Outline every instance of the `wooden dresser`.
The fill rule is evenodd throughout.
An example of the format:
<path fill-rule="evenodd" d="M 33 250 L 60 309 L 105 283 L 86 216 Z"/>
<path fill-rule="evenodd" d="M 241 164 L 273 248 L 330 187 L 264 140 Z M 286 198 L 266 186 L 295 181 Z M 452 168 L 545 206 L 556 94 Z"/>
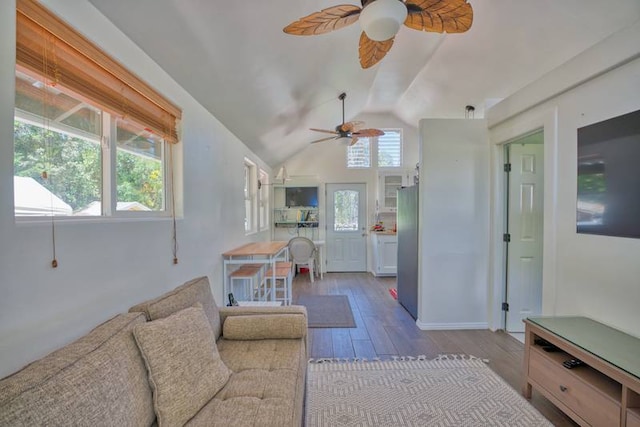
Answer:
<path fill-rule="evenodd" d="M 617 426 L 640 427 L 640 339 L 584 317 L 538 317 L 525 319 L 524 385 L 522 394 L 530 399 L 533 387 L 581 426 Z M 569 369 L 564 366 L 562 362 L 577 358 L 585 364 Z"/>

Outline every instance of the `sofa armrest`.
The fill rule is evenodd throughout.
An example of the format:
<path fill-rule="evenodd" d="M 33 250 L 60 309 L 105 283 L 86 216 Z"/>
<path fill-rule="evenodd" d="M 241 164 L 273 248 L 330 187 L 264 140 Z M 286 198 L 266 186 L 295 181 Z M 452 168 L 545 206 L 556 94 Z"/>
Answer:
<path fill-rule="evenodd" d="M 274 307 L 268 306 L 242 306 L 220 307 L 220 320 L 223 325 L 227 317 L 234 316 L 266 315 L 275 314 L 296 314 L 303 315 L 306 323 L 307 313 L 306 306 L 293 305 L 289 306 L 278 306 Z"/>
<path fill-rule="evenodd" d="M 300 314 L 275 314 L 257 315 L 253 314 L 251 315 L 227 317 L 223 325 L 223 338 L 227 340 L 253 340 L 276 339 L 305 339 L 307 332 L 307 324 L 306 317 Z"/>

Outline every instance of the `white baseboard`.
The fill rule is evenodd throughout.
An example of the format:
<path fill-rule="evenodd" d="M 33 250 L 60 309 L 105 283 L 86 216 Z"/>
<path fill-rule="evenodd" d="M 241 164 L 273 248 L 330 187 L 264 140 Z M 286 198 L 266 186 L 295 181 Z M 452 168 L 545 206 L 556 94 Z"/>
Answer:
<path fill-rule="evenodd" d="M 425 323 L 418 320 L 417 319 L 416 324 L 421 330 L 468 330 L 489 329 L 488 322 L 462 323 Z"/>

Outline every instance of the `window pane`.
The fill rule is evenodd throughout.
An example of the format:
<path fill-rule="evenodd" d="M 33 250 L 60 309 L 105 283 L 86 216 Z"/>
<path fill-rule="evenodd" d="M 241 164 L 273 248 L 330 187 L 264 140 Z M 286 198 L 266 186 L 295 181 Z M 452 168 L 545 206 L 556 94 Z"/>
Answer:
<path fill-rule="evenodd" d="M 348 190 L 339 190 L 334 192 L 334 231 L 357 231 L 359 228 L 358 220 L 359 214 L 359 195 L 358 191 Z"/>
<path fill-rule="evenodd" d="M 17 116 L 23 120 L 44 125 L 43 117 L 47 119 L 46 127 L 55 128 L 62 132 L 76 136 L 99 140 L 101 133 L 101 111 L 73 97 L 60 85 L 48 85 L 17 70 L 16 75 L 15 107 Z"/>
<path fill-rule="evenodd" d="M 385 135 L 377 137 L 378 153 L 378 167 L 401 167 L 402 163 L 402 135 L 400 130 L 396 130 L 384 129 Z"/>
<path fill-rule="evenodd" d="M 361 138 L 357 143 L 348 147 L 347 152 L 347 168 L 367 168 L 371 166 L 371 162 L 370 143 L 369 138 Z"/>
<path fill-rule="evenodd" d="M 164 211 L 164 195 L 163 140 L 137 124 L 124 120 L 118 119 L 116 123 L 117 142 L 116 163 L 117 200 L 116 210 L 121 211 Z"/>
<path fill-rule="evenodd" d="M 91 141 L 73 136 L 44 126 L 25 122 L 20 119 L 17 111 L 14 125 L 14 199 L 16 216 L 85 215 L 100 215 L 100 209 L 97 213 L 84 211 L 95 201 L 100 201 L 101 189 L 101 150 L 97 140 Z M 42 178 L 42 171 L 47 171 L 47 179 Z"/>

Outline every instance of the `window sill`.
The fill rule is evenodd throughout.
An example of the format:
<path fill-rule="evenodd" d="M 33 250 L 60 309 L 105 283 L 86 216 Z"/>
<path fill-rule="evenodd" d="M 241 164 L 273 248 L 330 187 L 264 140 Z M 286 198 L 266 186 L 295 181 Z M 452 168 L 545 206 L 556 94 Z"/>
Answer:
<path fill-rule="evenodd" d="M 71 224 L 110 224 L 117 223 L 140 222 L 153 222 L 172 221 L 172 217 L 162 215 L 152 216 L 146 215 L 144 216 L 112 216 L 108 217 L 104 216 L 66 217 L 55 217 L 54 221 L 57 226 Z M 16 226 L 35 226 L 50 225 L 52 221 L 50 217 L 14 217 Z M 181 221 L 184 217 L 176 217 L 176 221 Z"/>

